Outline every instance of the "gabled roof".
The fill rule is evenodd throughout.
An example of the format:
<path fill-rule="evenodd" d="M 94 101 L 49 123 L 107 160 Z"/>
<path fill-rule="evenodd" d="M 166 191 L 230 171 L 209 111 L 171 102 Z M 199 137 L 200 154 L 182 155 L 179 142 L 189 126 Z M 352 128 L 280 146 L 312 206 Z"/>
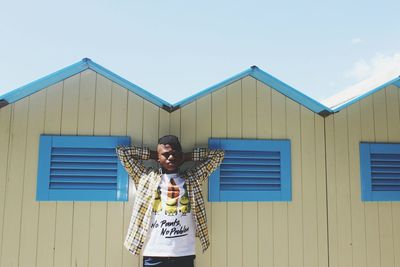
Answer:
<path fill-rule="evenodd" d="M 329 107 L 333 112 L 337 112 L 345 108 L 362 99 L 375 93 L 380 90 L 385 88 L 391 85 L 396 85 L 394 86 L 400 87 L 400 77 L 397 75 L 393 75 L 393 73 L 383 73 L 379 75 L 371 77 L 356 84 L 322 101 L 322 103 Z"/>
<path fill-rule="evenodd" d="M 85 58 L 76 63 L 44 77 L 30 83 L 0 96 L 0 107 L 2 106 L 1 101 L 6 102 L 3 106 L 8 103 L 13 103 L 23 98 L 54 84 L 79 73 L 85 70 L 90 69 L 98 73 L 149 101 L 154 104 L 161 107 L 170 105 L 169 103 L 154 95 L 142 88 L 132 83 L 98 64 L 87 58 Z"/>
<path fill-rule="evenodd" d="M 250 76 L 260 81 L 291 99 L 306 107 L 312 111 L 319 114 L 324 115 L 331 113 L 330 109 L 317 101 L 309 97 L 297 90 L 260 69 L 256 66 L 252 66 L 252 67 L 232 77 L 227 79 L 185 99 L 174 104 L 174 107 L 181 107 L 190 103 L 195 100 L 200 98 L 221 88 L 230 84 L 247 76 Z"/>
<path fill-rule="evenodd" d="M 10 103 L 13 103 L 19 100 L 49 86 L 81 72 L 85 70 L 90 69 L 98 73 L 156 105 L 170 112 L 188 104 L 210 93 L 247 76 L 250 76 L 262 82 L 314 112 L 324 116 L 333 113 L 331 109 L 304 94 L 279 80 L 255 66 L 248 69 L 219 83 L 174 104 L 173 105 L 150 93 L 144 89 L 132 83 L 85 57 L 83 60 L 49 75 L 0 96 L 0 108 Z"/>

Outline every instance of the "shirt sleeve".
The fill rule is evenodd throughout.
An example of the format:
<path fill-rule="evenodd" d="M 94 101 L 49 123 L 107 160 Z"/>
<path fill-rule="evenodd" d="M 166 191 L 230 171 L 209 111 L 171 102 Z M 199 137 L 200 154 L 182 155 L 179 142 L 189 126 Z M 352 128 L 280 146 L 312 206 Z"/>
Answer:
<path fill-rule="evenodd" d="M 222 162 L 224 158 L 224 151 L 220 149 L 212 150 L 205 148 L 195 148 L 192 153 L 192 161 L 199 163 L 192 169 L 188 170 L 188 175 L 195 178 L 200 182 L 202 182 L 209 177 L 209 175 L 217 169 Z"/>
<path fill-rule="evenodd" d="M 146 169 L 142 161 L 150 159 L 150 150 L 147 148 L 142 148 L 133 146 L 129 147 L 125 146 L 117 146 L 116 151 L 118 157 L 120 161 L 129 175 L 134 181 L 135 185 L 137 185 L 142 175 L 146 173 Z"/>

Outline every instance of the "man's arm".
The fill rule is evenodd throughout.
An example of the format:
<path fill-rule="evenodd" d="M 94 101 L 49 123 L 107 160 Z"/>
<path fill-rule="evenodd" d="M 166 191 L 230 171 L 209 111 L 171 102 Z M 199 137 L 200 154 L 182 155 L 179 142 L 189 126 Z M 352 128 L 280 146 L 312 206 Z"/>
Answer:
<path fill-rule="evenodd" d="M 143 163 L 143 160 L 153 159 L 152 158 L 154 155 L 154 151 L 152 151 L 147 148 L 142 148 L 133 146 L 129 147 L 125 146 L 117 146 L 116 151 L 119 159 L 131 178 L 133 179 L 136 186 L 137 186 L 141 176 L 145 173 L 146 169 Z"/>
<path fill-rule="evenodd" d="M 224 151 L 220 149 L 213 150 L 205 148 L 195 148 L 192 153 L 184 153 L 184 161 L 193 161 L 198 163 L 196 167 L 187 171 L 187 174 L 192 177 L 194 177 L 200 182 L 202 182 L 209 177 L 210 174 L 217 169 L 222 162 L 224 155 Z"/>

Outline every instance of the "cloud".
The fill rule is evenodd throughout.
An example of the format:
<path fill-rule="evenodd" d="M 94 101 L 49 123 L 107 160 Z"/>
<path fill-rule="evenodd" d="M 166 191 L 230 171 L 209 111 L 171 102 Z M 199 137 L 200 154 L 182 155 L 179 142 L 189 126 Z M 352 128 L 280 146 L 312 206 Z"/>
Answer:
<path fill-rule="evenodd" d="M 366 93 L 389 81 L 393 80 L 400 75 L 400 52 L 398 52 L 390 55 L 378 54 L 373 57 L 369 60 L 362 59 L 354 63 L 352 69 L 346 73 L 346 77 L 355 79 L 354 84 L 346 88 L 342 91 L 322 101 L 322 103 L 329 107 L 334 108 L 338 107 L 357 97 Z"/>
<path fill-rule="evenodd" d="M 376 76 L 388 75 L 395 74 L 400 75 L 400 52 L 397 52 L 390 55 L 381 54 L 377 54 L 369 60 L 362 59 L 353 64 L 353 68 L 346 73 L 346 77 L 355 79 L 358 81 L 368 78 Z"/>
<path fill-rule="evenodd" d="M 363 42 L 363 40 L 362 39 L 357 37 L 358 38 L 353 38 L 351 41 L 352 44 L 355 45 Z"/>

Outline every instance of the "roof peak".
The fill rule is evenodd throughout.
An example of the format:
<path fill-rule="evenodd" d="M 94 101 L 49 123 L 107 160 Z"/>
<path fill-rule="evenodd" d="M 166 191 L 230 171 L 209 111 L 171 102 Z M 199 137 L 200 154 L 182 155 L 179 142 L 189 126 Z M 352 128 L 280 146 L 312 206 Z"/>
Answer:
<path fill-rule="evenodd" d="M 90 69 L 109 79 L 154 104 L 170 112 L 186 105 L 212 92 L 239 80 L 245 77 L 250 76 L 256 79 L 311 110 L 316 113 L 325 115 L 332 113 L 332 110 L 315 100 L 276 78 L 254 65 L 244 71 L 237 74 L 176 103 L 172 105 L 166 101 L 158 97 L 94 62 L 89 58 L 83 58 L 82 60 L 69 66 L 14 90 L 5 94 L 0 96 L 0 100 L 6 103 L 13 103 L 42 89 L 79 73 L 87 69 Z"/>

